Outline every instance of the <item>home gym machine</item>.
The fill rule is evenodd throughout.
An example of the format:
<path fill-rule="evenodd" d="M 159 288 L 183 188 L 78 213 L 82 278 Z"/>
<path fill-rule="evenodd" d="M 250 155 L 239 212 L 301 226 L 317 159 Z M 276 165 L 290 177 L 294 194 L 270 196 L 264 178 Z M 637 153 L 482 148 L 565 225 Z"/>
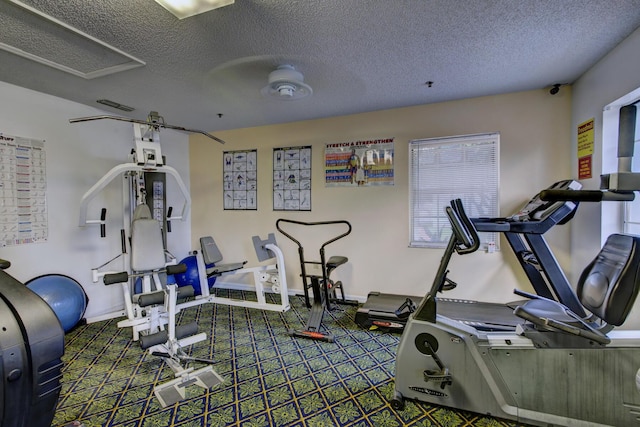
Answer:
<path fill-rule="evenodd" d="M 106 186 L 119 176 L 122 180 L 122 207 L 123 223 L 120 231 L 121 253 L 97 268 L 92 269 L 92 279 L 95 284 L 106 275 L 124 272 L 130 273 L 131 283 L 124 281 L 121 286 L 125 309 L 114 315 L 124 315 L 128 318 L 120 322 L 119 327 L 132 327 L 133 339 L 137 341 L 141 332 L 147 331 L 152 327 L 148 311 L 138 305 L 136 294 L 157 291 L 163 289 L 167 276 L 163 273 L 158 275 L 156 282 L 142 276 L 141 289 L 136 291 L 135 280 L 139 278 L 131 271 L 130 242 L 135 211 L 139 205 L 147 205 L 152 218 L 160 223 L 162 235 L 162 246 L 165 252 L 165 264 L 168 266 L 177 264 L 177 260 L 167 249 L 167 233 L 171 231 L 171 222 L 177 220 L 186 220 L 191 204 L 190 194 L 185 184 L 177 171 L 167 164 L 161 150 L 160 133 L 161 129 L 170 129 L 194 133 L 201 133 L 216 141 L 225 143 L 218 138 L 205 132 L 166 124 L 161 116 L 156 112 L 151 112 L 146 121 L 107 115 L 70 119 L 70 123 L 76 123 L 107 119 L 132 123 L 134 135 L 134 149 L 132 149 L 129 162 L 117 165 L 110 170 L 82 196 L 80 205 L 79 226 L 99 225 L 101 238 L 106 237 L 106 208 L 102 208 L 98 219 L 88 219 L 88 213 L 91 201 L 104 190 Z M 182 206 L 176 214 L 172 206 L 166 208 L 166 176 L 172 177 L 182 198 Z M 120 266 L 106 270 L 106 266 L 111 266 L 116 260 L 120 260 Z"/>
<path fill-rule="evenodd" d="M 2 326 L 0 334 L 0 373 L 2 378 L 0 392 L 0 427 L 49 427 L 53 420 L 61 386 L 64 346 L 64 331 L 56 315 L 46 302 L 23 284 L 4 271 L 10 267 L 10 261 L 0 260 L 0 322 Z"/>
<path fill-rule="evenodd" d="M 585 314 L 571 290 L 567 279 L 545 240 L 544 235 L 555 226 L 568 223 L 573 217 L 578 206 L 574 201 L 544 201 L 540 199 L 541 191 L 510 217 L 492 218 L 471 218 L 478 231 L 486 232 L 503 233 L 537 294 L 560 302 L 567 305 L 579 314 Z M 417 297 L 373 292 L 368 297 L 364 305 L 357 310 L 355 317 L 356 323 L 365 328 L 378 327 L 389 330 L 402 331 L 409 316 L 416 308 L 422 298 Z M 485 317 L 481 327 L 496 330 L 505 327 L 509 330 L 513 325 L 513 317 L 509 309 L 500 304 L 493 305 L 494 313 L 487 313 L 487 305 L 479 310 L 475 310 L 481 303 L 473 301 L 439 298 L 440 310 L 446 312 L 454 310 L 458 319 L 463 320 L 462 313 L 472 321 L 478 322 L 480 313 Z M 563 180 L 555 183 L 544 190 L 563 190 L 570 191 L 579 190 L 582 186 L 579 182 L 571 180 Z M 449 290 L 456 287 L 456 283 L 447 277 L 442 290 Z M 499 315 L 506 310 L 506 316 Z M 506 321 L 507 325 L 500 325 Z"/>
<path fill-rule="evenodd" d="M 131 151 L 131 161 L 114 167 L 82 196 L 80 210 L 80 226 L 99 223 L 101 238 L 106 236 L 105 225 L 106 209 L 101 209 L 100 219 L 87 219 L 88 204 L 116 177 L 123 177 L 123 227 L 121 231 L 121 254 L 99 267 L 92 270 L 93 281 L 97 282 L 101 277 L 105 285 L 121 284 L 126 318 L 118 322 L 118 327 L 132 327 L 134 341 L 139 341 L 141 348 L 156 356 L 162 357 L 174 372 L 176 378 L 153 389 L 162 406 L 174 404 L 185 397 L 185 388 L 190 385 L 197 385 L 208 390 L 223 381 L 210 365 L 197 370 L 182 365 L 194 361 L 209 364 L 213 361 L 188 357 L 183 348 L 206 339 L 206 334 L 198 332 L 197 323 L 176 326 L 176 316 L 180 310 L 178 299 L 194 296 L 193 288 L 185 287 L 178 289 L 178 285 L 169 283 L 166 276 L 182 272 L 186 270 L 167 249 L 167 232 L 171 231 L 171 220 L 186 220 L 191 200 L 188 190 L 177 171 L 166 164 L 160 148 L 159 131 L 164 128 L 201 133 L 219 142 L 223 141 L 204 132 L 191 130 L 165 124 L 164 119 L 155 112 L 151 112 L 146 122 L 114 116 L 97 116 L 70 120 L 71 123 L 104 119 L 112 119 L 133 123 L 135 148 Z M 172 217 L 172 206 L 166 210 L 165 178 L 168 174 L 175 179 L 184 201 L 179 215 Z M 117 259 L 121 259 L 123 268 L 118 270 L 100 271 Z M 136 283 L 139 279 L 139 290 Z"/>
<path fill-rule="evenodd" d="M 358 305 L 358 301 L 345 299 L 342 282 L 330 280 L 330 275 L 336 268 L 348 262 L 348 258 L 343 256 L 331 256 L 327 261 L 325 251 L 326 246 L 350 234 L 352 229 L 351 224 L 347 221 L 343 220 L 316 222 L 306 222 L 284 219 L 277 219 L 276 224 L 277 230 L 297 245 L 301 269 L 301 274 L 306 306 L 311 309 L 305 330 L 290 330 L 289 335 L 329 342 L 334 342 L 334 336 L 322 331 L 322 321 L 325 310 L 330 311 L 334 304 Z M 346 226 L 346 231 L 322 243 L 319 250 L 320 261 L 309 261 L 305 259 L 304 249 L 300 241 L 281 228 L 281 224 L 289 224 L 289 230 L 297 225 L 306 227 L 325 226 Z M 321 271 L 321 275 L 309 274 L 306 267 L 319 266 Z M 310 301 L 308 288 L 312 288 L 313 302 Z M 340 290 L 340 297 L 337 297 L 336 290 Z"/>

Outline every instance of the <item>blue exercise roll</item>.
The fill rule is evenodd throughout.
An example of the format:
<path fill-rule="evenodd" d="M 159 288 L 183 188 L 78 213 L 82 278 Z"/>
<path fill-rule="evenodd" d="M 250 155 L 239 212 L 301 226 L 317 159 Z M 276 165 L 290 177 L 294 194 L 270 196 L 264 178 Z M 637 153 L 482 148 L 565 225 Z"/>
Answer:
<path fill-rule="evenodd" d="M 70 330 L 83 318 L 88 302 L 88 298 L 82 286 L 76 281 L 70 277 L 64 275 L 54 274 L 49 274 L 34 278 L 25 283 L 28 288 L 42 298 L 50 307 L 54 312 L 59 320 L 65 332 Z"/>
<path fill-rule="evenodd" d="M 187 268 L 186 272 L 175 275 L 175 280 L 179 287 L 184 286 L 193 286 L 196 295 L 202 295 L 200 282 L 199 278 L 199 274 L 196 256 L 194 255 L 190 255 L 181 260 L 180 263 L 185 264 Z M 207 278 L 208 286 L 210 288 L 214 285 L 216 278 L 215 276 Z M 206 265 L 206 268 L 211 268 L 215 264 Z"/>

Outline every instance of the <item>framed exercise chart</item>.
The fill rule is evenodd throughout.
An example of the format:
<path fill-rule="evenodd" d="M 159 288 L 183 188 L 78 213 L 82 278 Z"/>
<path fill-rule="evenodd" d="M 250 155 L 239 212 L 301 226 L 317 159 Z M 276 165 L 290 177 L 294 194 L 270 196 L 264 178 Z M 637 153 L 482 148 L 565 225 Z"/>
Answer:
<path fill-rule="evenodd" d="M 302 146 L 298 147 L 273 148 L 273 211 L 311 211 L 311 146 Z"/>
<path fill-rule="evenodd" d="M 257 149 L 252 150 L 234 151 L 224 151 L 223 156 L 223 205 L 225 210 L 257 210 Z"/>
<path fill-rule="evenodd" d="M 0 247 L 47 241 L 48 235 L 46 192 L 46 161 L 43 140 L 37 140 L 0 133 Z"/>

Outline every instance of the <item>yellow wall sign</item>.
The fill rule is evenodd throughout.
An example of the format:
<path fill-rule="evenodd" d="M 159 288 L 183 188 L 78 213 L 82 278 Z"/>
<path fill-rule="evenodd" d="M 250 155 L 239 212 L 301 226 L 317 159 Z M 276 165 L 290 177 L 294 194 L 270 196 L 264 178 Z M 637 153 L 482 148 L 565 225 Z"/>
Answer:
<path fill-rule="evenodd" d="M 578 125 L 577 138 L 577 145 L 578 171 L 579 179 L 586 179 L 592 177 L 592 157 L 594 149 L 594 120 L 593 118 Z"/>
<path fill-rule="evenodd" d="M 578 125 L 577 144 L 577 157 L 580 158 L 584 157 L 588 155 L 592 155 L 594 150 L 594 120 L 593 118 Z"/>

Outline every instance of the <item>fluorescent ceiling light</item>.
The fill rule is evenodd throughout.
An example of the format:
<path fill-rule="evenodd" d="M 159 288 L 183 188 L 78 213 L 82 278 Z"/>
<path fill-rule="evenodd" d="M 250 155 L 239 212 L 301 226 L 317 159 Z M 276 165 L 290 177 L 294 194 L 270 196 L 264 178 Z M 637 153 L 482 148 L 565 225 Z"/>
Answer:
<path fill-rule="evenodd" d="M 235 0 L 154 0 L 178 18 L 182 19 L 232 4 L 233 4 Z"/>

